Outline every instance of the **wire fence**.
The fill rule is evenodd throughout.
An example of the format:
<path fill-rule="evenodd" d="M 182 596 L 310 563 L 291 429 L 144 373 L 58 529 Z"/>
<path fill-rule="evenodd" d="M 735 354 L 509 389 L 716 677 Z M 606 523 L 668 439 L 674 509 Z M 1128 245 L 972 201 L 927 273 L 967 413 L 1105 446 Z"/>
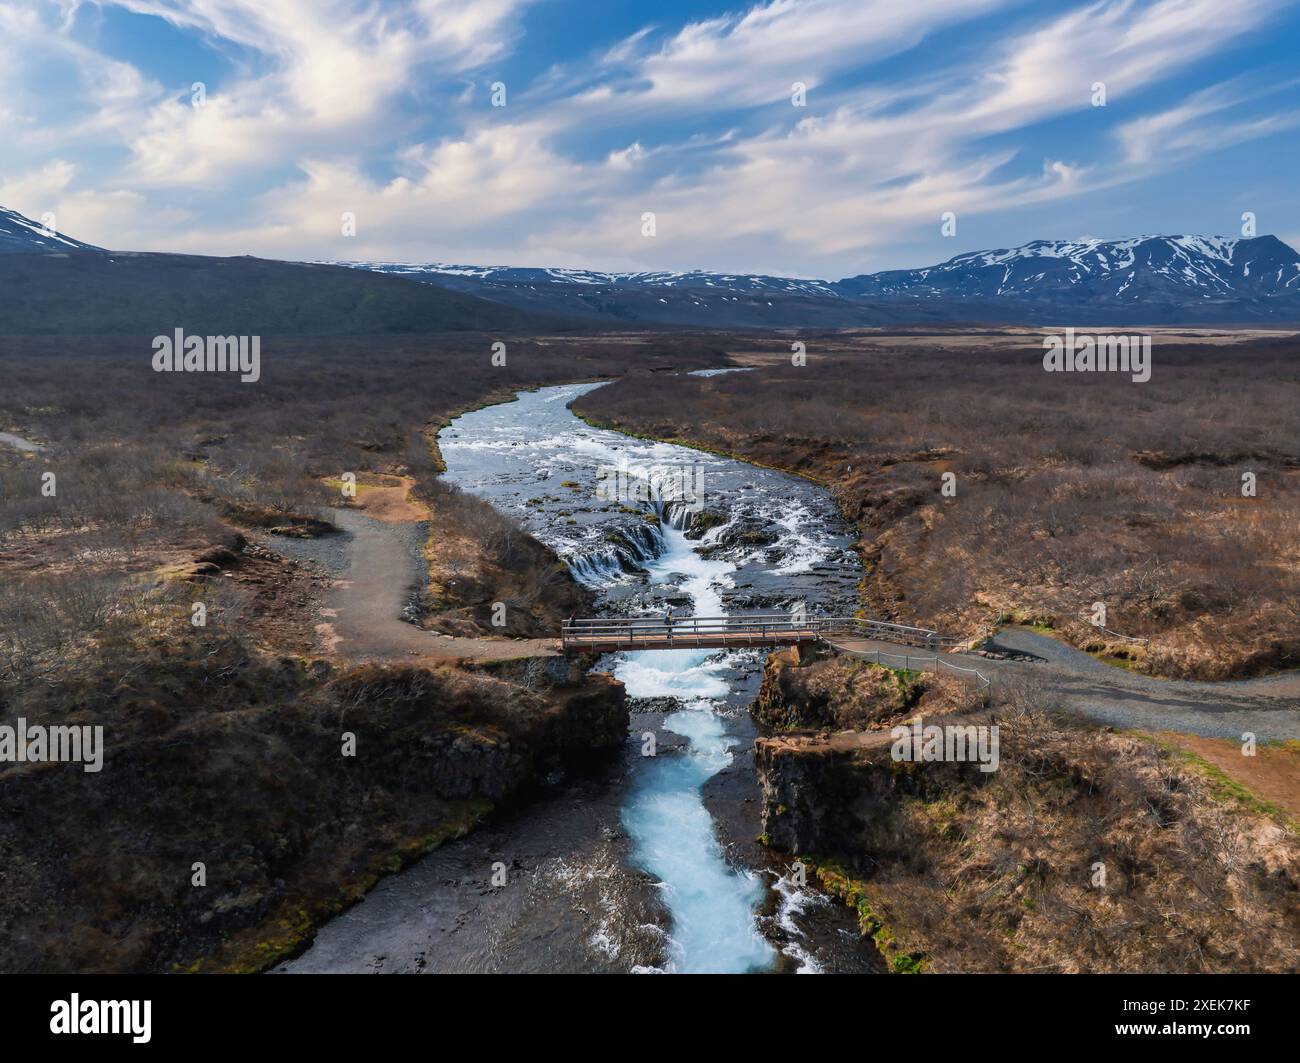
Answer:
<path fill-rule="evenodd" d="M 929 665 L 937 672 L 947 671 L 958 674 L 963 678 L 972 677 L 981 691 L 983 700 L 987 703 L 991 695 L 991 679 L 976 669 L 957 666 L 938 656 L 921 656 L 909 654 L 891 654 L 878 649 L 870 650 L 859 650 L 839 645 L 827 639 L 828 644 L 838 652 L 860 659 L 871 661 L 884 667 L 899 668 L 899 664 L 887 664 L 886 660 L 902 662 L 901 667 L 907 670 L 923 670 Z"/>
<path fill-rule="evenodd" d="M 1129 636 L 1112 630 L 1099 624 L 1094 623 L 1091 619 L 1091 614 L 1085 613 L 1080 613 L 1079 618 L 1087 621 L 1090 625 L 1096 629 L 1121 640 L 1145 646 L 1149 644 L 1149 638 Z"/>

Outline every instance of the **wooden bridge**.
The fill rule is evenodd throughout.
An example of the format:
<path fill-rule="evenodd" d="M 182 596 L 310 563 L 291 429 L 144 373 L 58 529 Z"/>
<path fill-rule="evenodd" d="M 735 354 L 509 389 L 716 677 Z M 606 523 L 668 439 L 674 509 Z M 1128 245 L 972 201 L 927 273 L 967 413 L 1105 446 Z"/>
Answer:
<path fill-rule="evenodd" d="M 834 636 L 858 639 L 872 639 L 935 650 L 954 644 L 955 640 L 928 629 L 858 618 L 798 616 L 783 614 L 754 614 L 719 617 L 664 617 L 572 619 L 562 624 L 561 645 L 565 653 L 668 649 L 769 647 L 827 640 Z"/>
<path fill-rule="evenodd" d="M 801 617 L 783 613 L 711 617 L 675 617 L 571 619 L 562 624 L 561 647 L 565 653 L 601 653 L 623 651 L 719 648 L 770 647 L 822 641 L 836 651 L 888 667 L 953 673 L 978 685 L 986 702 L 992 686 L 988 677 L 975 669 L 955 665 L 939 652 L 954 647 L 960 640 L 928 629 L 863 618 L 843 617 Z M 895 653 L 880 648 L 880 642 L 927 651 Z"/>

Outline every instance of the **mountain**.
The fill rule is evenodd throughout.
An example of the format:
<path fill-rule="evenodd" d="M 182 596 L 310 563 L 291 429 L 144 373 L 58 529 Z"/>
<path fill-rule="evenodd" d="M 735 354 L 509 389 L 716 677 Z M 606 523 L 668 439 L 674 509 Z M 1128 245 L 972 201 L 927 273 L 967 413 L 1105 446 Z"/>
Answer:
<path fill-rule="evenodd" d="M 341 262 L 336 264 L 402 276 L 535 312 L 557 314 L 595 321 L 650 325 L 703 325 L 720 328 L 784 327 L 794 322 L 807 326 L 840 327 L 847 313 L 863 316 L 836 296 L 826 282 L 755 275 L 669 272 L 613 273 L 555 268 L 482 267 L 434 263 Z"/>
<path fill-rule="evenodd" d="M 470 331 L 499 333 L 563 331 L 570 326 L 556 319 L 409 280 L 336 267 L 257 259 L 109 252 L 79 254 L 42 252 L 0 254 L 0 335 L 136 336 L 146 339 L 180 328 L 198 335 L 323 336 Z"/>
<path fill-rule="evenodd" d="M 137 335 L 149 338 L 181 328 L 192 334 L 324 336 L 475 331 L 507 333 L 566 331 L 571 323 L 441 288 L 339 267 L 240 257 L 223 258 L 159 253 L 111 252 L 46 230 L 38 223 L 0 206 L 0 335 Z"/>
<path fill-rule="evenodd" d="M 160 334 L 176 327 L 203 334 L 360 335 L 379 332 L 554 331 L 610 325 L 681 326 L 727 329 L 828 328 L 961 323 L 1142 324 L 1300 324 L 1300 254 L 1273 236 L 1244 239 L 1190 236 L 1151 236 L 1115 241 L 1035 241 L 1017 248 L 965 253 L 925 269 L 887 271 L 830 281 L 750 274 L 664 271 L 624 273 L 561 269 L 369 262 L 297 263 L 258 259 L 110 252 L 52 232 L 20 214 L 0 207 L 0 334 Z"/>
<path fill-rule="evenodd" d="M 441 264 L 398 264 L 355 262 L 345 264 L 378 271 L 420 278 L 434 273 L 443 278 L 461 278 L 467 283 L 491 283 L 537 285 L 580 285 L 592 288 L 605 286 L 628 288 L 714 288 L 740 292 L 825 296 L 834 295 L 833 285 L 825 281 L 746 274 L 722 274 L 697 271 L 685 272 L 662 271 L 618 273 L 559 268 L 513 267 L 487 267 Z"/>
<path fill-rule="evenodd" d="M 845 279 L 836 283 L 836 291 L 848 297 L 877 296 L 999 297 L 1040 299 L 1052 296 L 1117 299 L 1133 303 L 1160 296 L 1241 299 L 1300 293 L 1300 255 L 1273 236 L 1244 239 L 1190 236 L 1141 237 L 1118 241 L 1035 241 L 1018 248 L 963 254 L 928 269 L 883 272 Z"/>
<path fill-rule="evenodd" d="M 414 279 L 532 311 L 628 322 L 724 327 L 848 327 L 885 324 L 957 322 L 1036 322 L 1180 324 L 1300 322 L 1300 254 L 1273 236 L 1244 239 L 1190 236 L 1151 236 L 1115 241 L 1035 241 L 1018 248 L 966 253 L 926 269 L 888 271 L 831 281 L 702 272 L 602 273 L 582 270 L 368 262 L 338 264 Z"/>
<path fill-rule="evenodd" d="M 0 254 L 44 252 L 88 252 L 101 253 L 101 249 L 45 229 L 40 223 L 31 220 L 16 212 L 0 207 Z"/>

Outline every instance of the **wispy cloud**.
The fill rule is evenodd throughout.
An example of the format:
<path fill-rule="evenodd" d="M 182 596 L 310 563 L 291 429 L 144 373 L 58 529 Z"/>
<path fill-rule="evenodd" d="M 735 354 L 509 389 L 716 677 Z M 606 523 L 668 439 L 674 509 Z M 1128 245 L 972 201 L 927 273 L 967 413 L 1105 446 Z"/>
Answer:
<path fill-rule="evenodd" d="M 618 267 L 699 266 L 828 273 L 869 261 L 886 266 L 888 251 L 939 225 L 939 214 L 1010 215 L 1139 180 L 1222 147 L 1292 128 L 1295 86 L 1248 92 L 1230 77 L 1170 99 L 1160 90 L 1228 49 L 1246 47 L 1289 6 L 1282 0 L 1101 0 L 1060 9 L 994 0 L 776 0 L 671 26 L 647 25 L 610 41 L 579 34 L 570 51 L 548 54 L 544 72 L 511 84 L 508 107 L 491 108 L 485 88 L 529 42 L 525 28 L 549 9 L 519 0 L 103 0 L 137 19 L 159 19 L 227 58 L 202 107 L 191 106 L 188 80 L 88 37 L 76 0 L 34 9 L 0 2 L 0 132 L 15 145 L 0 173 L 0 192 L 19 210 L 54 201 L 78 212 L 73 234 L 100 243 L 305 257 L 414 258 Z M 658 236 L 642 237 L 639 218 L 648 209 L 658 216 Z M 1082 131 L 1075 139 L 1041 132 L 1068 120 Z M 1090 106 L 1097 81 L 1106 83 L 1108 108 Z M 357 217 L 356 238 L 339 231 L 344 210 Z M 806 107 L 792 106 L 793 83 L 807 85 Z"/>

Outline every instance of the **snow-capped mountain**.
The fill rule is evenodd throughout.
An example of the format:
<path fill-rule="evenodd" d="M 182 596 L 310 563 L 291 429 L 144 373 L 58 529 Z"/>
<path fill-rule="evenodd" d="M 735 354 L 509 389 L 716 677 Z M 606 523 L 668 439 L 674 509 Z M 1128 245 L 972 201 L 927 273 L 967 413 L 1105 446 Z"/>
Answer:
<path fill-rule="evenodd" d="M 931 268 L 878 273 L 843 279 L 834 286 L 839 294 L 851 297 L 891 296 L 998 297 L 1039 299 L 1050 293 L 1071 293 L 1088 298 L 1123 299 L 1133 304 L 1153 295 L 1178 293 L 1193 298 L 1251 298 L 1300 293 L 1300 255 L 1273 236 L 1244 239 L 1192 236 L 1150 236 L 1117 241 L 1035 241 L 1018 248 L 962 254 Z"/>
<path fill-rule="evenodd" d="M 775 292 L 791 294 L 835 296 L 833 285 L 827 281 L 744 274 L 724 274 L 693 271 L 606 272 L 560 268 L 473 266 L 434 263 L 420 264 L 373 262 L 331 263 L 347 265 L 398 275 L 408 275 L 423 279 L 426 274 L 462 278 L 485 283 L 538 285 L 571 284 L 593 287 L 652 288 L 711 288 L 739 292 Z"/>
<path fill-rule="evenodd" d="M 885 271 L 832 281 L 696 271 L 620 273 L 562 269 L 367 262 L 341 264 L 408 277 L 536 311 L 620 320 L 722 327 L 769 326 L 845 327 L 903 322 L 1060 320 L 1165 323 L 1300 321 L 1300 254 L 1273 236 L 1245 239 L 1193 236 L 1147 236 L 1125 240 L 1035 241 L 1021 247 L 966 253 L 925 269 Z"/>
<path fill-rule="evenodd" d="M 1197 236 L 1148 236 L 1121 240 L 1036 241 L 1014 248 L 964 253 L 928 268 L 879 272 L 834 281 L 704 271 L 601 272 L 575 269 L 474 266 L 437 263 L 348 262 L 328 263 L 410 279 L 534 313 L 593 321 L 716 328 L 828 328 L 949 323 L 1194 324 L 1300 323 L 1300 254 L 1272 235 L 1248 239 Z M 54 232 L 16 212 L 0 207 L 0 253 L 50 255 L 105 252 L 101 249 Z"/>
<path fill-rule="evenodd" d="M 102 249 L 81 242 L 47 229 L 42 225 L 14 211 L 0 207 L 0 253 L 79 252 L 98 252 Z"/>
<path fill-rule="evenodd" d="M 803 325 L 839 326 L 850 307 L 825 281 L 755 275 L 668 271 L 617 273 L 558 268 L 488 267 L 433 263 L 331 262 L 410 278 L 534 312 L 609 321 L 663 324 L 705 324 L 715 327 L 782 326 L 795 318 Z"/>

